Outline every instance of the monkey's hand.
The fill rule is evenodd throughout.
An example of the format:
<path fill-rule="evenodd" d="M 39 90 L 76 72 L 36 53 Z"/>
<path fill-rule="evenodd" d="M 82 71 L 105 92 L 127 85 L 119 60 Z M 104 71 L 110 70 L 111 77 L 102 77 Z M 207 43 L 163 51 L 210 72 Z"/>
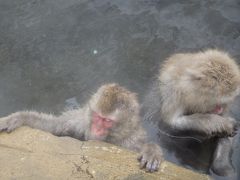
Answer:
<path fill-rule="evenodd" d="M 215 124 L 215 128 L 213 127 L 214 130 L 211 132 L 210 136 L 225 137 L 232 137 L 236 135 L 237 133 L 238 127 L 239 129 L 239 124 L 234 118 L 228 117 L 222 117 L 225 119 L 221 119 L 221 121 L 217 124 Z"/>
<path fill-rule="evenodd" d="M 158 170 L 160 165 L 163 160 L 163 156 L 162 151 L 159 146 L 153 143 L 147 143 L 149 144 L 144 144 L 140 153 L 140 157 L 139 155 L 138 159 L 140 162 L 140 168 L 146 168 L 146 171 L 151 172 L 156 171 Z"/>
<path fill-rule="evenodd" d="M 0 119 L 0 132 L 1 132 L 5 131 L 9 133 L 15 129 L 23 125 L 23 120 L 21 119 L 16 118 L 9 116 L 1 118 Z"/>

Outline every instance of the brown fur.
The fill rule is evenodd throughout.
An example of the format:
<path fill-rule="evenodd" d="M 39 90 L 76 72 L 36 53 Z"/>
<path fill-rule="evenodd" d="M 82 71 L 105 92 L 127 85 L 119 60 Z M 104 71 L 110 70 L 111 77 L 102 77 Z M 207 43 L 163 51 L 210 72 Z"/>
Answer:
<path fill-rule="evenodd" d="M 137 98 L 135 94 L 133 93 L 131 93 L 126 89 L 117 85 L 118 84 L 112 84 L 110 85 L 101 87 L 104 88 L 104 91 L 100 97 L 97 103 L 97 106 L 99 110 L 101 110 L 102 113 L 107 114 L 122 106 L 126 106 L 124 107 L 126 108 L 130 107 L 133 101 L 136 102 L 137 102 Z"/>

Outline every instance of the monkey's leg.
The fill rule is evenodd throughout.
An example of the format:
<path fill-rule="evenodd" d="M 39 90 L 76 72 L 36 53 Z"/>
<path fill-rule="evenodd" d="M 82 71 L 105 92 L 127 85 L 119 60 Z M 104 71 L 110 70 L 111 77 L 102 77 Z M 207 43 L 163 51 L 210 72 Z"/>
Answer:
<path fill-rule="evenodd" d="M 217 144 L 217 146 L 214 153 L 213 160 L 211 168 L 214 173 L 220 176 L 228 176 L 233 174 L 234 173 L 234 169 L 231 160 L 232 150 L 233 142 L 233 138 L 231 137 L 228 138 L 219 138 Z"/>
<path fill-rule="evenodd" d="M 50 132 L 57 135 L 59 130 L 62 123 L 58 122 L 58 120 L 55 116 L 41 113 L 30 111 L 21 111 L 23 112 L 18 112 L 11 114 L 8 116 L 0 118 L 0 132 L 3 131 L 11 132 L 12 131 L 17 128 L 21 126 L 28 126 L 33 128 L 40 129 L 45 131 Z"/>

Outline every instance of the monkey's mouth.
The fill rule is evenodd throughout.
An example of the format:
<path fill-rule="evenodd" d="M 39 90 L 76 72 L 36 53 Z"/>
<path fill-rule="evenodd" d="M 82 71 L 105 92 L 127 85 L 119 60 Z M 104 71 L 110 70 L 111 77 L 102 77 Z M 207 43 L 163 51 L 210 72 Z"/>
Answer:
<path fill-rule="evenodd" d="M 223 114 L 224 110 L 224 107 L 221 105 L 216 105 L 215 108 L 210 112 L 212 113 L 220 115 Z"/>
<path fill-rule="evenodd" d="M 100 128 L 95 128 L 94 131 L 95 135 L 100 136 L 104 136 L 108 134 L 108 131 L 104 129 Z"/>

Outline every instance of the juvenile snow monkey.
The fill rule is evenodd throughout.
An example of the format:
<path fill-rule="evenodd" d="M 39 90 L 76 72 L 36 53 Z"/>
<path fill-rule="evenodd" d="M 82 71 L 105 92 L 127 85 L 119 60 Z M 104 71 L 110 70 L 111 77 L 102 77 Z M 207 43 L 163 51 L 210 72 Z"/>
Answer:
<path fill-rule="evenodd" d="M 213 159 L 211 169 L 217 174 L 222 176 L 231 175 L 234 171 L 230 159 L 232 148 L 232 137 L 236 134 L 238 123 L 228 114 L 228 107 L 239 93 L 240 83 L 240 75 L 239 68 L 235 61 L 227 53 L 217 50 L 210 50 L 212 49 L 201 52 L 176 54 L 168 58 L 162 65 L 155 87 L 150 94 L 149 99 L 154 100 L 148 103 L 150 108 L 145 114 L 145 119 L 154 119 L 169 128 L 173 132 L 188 132 L 188 134 L 198 133 L 208 139 L 209 138 L 217 137 L 218 140 Z"/>
<path fill-rule="evenodd" d="M 163 159 L 162 156 L 162 152 L 159 146 L 153 143 L 148 143 L 145 131 L 140 124 L 139 110 L 139 106 L 137 98 L 135 94 L 116 84 L 107 84 L 100 87 L 96 93 L 91 98 L 87 104 L 82 108 L 77 109 L 64 112 L 59 116 L 30 111 L 16 112 L 6 117 L 0 118 L 0 132 L 5 131 L 10 132 L 21 126 L 28 126 L 46 131 L 58 136 L 68 136 L 82 140 L 97 140 L 104 141 L 134 150 L 140 153 L 139 159 L 141 168 L 146 168 L 147 171 L 152 172 L 158 170 L 160 164 Z"/>

